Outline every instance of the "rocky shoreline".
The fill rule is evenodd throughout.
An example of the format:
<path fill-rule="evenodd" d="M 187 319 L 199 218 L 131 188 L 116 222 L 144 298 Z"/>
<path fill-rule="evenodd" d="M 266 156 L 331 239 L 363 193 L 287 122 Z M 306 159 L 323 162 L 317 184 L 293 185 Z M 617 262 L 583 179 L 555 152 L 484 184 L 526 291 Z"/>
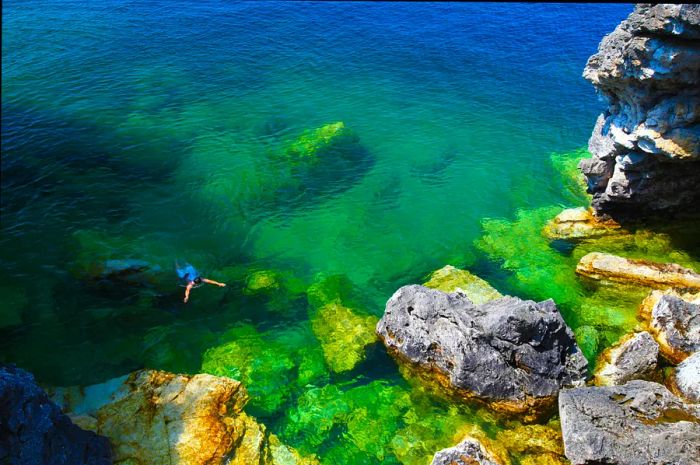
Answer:
<path fill-rule="evenodd" d="M 244 409 L 253 393 L 277 394 L 254 406 L 259 412 L 275 412 L 290 395 L 289 384 L 306 384 L 351 371 L 367 357 L 367 349 L 379 340 L 404 370 L 404 376 L 437 388 L 456 401 L 481 404 L 501 417 L 518 420 L 493 438 L 481 431 L 470 430 L 451 447 L 435 452 L 431 465 L 513 465 L 510 454 L 516 451 L 519 465 L 595 465 L 700 464 L 700 273 L 683 264 L 595 250 L 598 245 L 640 241 L 630 221 L 661 215 L 668 218 L 698 214 L 700 165 L 700 8 L 696 5 L 640 5 L 614 32 L 604 38 L 597 54 L 590 58 L 583 74 L 610 104 L 597 121 L 588 147 L 593 157 L 579 163 L 592 197 L 591 208 L 567 209 L 552 219 L 540 232 L 547 241 L 573 248 L 577 263 L 571 277 L 612 294 L 636 290 L 629 294 L 639 309 L 636 327 L 619 338 L 606 335 L 609 347 L 592 360 L 604 332 L 588 320 L 571 327 L 560 310 L 560 296 L 548 296 L 539 302 L 501 294 L 482 278 L 449 265 L 434 272 L 426 283 L 402 286 L 388 301 L 382 319 L 356 312 L 349 297 L 338 291 L 333 277 L 324 278 L 306 290 L 312 333 L 323 349 L 313 357 L 315 365 L 294 371 L 292 360 L 264 360 L 270 366 L 282 366 L 280 379 L 261 387 L 250 376 L 251 353 L 269 344 L 250 327 L 237 328 L 249 345 L 228 342 L 205 352 L 201 374 L 189 375 L 142 369 L 98 385 L 41 389 L 29 373 L 14 367 L 0 367 L 0 462 L 12 464 L 45 464 L 318 465 L 316 456 L 306 456 L 286 444 Z M 339 121 L 303 135 L 285 154 L 303 177 L 318 175 L 313 155 L 342 139 L 358 143 Z M 97 281 L 104 279 L 163 285 L 150 275 L 156 266 L 144 261 L 108 260 L 75 272 Z M 248 276 L 244 294 L 257 297 L 291 286 L 281 274 L 259 271 Z M 350 393 L 313 390 L 340 410 L 353 410 Z M 333 418 L 311 416 L 323 429 L 340 428 Z M 372 424 L 371 414 L 366 412 L 360 429 Z M 612 312 L 595 316 L 604 321 Z"/>

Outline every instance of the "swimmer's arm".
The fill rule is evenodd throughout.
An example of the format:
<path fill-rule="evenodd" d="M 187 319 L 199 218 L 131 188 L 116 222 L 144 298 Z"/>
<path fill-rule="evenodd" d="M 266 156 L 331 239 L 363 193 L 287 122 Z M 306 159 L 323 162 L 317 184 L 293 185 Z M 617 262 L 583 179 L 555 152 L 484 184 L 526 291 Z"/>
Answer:
<path fill-rule="evenodd" d="M 190 292 L 193 286 L 193 282 L 191 282 L 186 286 L 185 293 L 185 294 L 183 302 L 186 303 L 188 302 Z"/>
<path fill-rule="evenodd" d="M 206 283 L 216 285 L 221 287 L 225 287 L 226 285 L 226 284 L 211 280 L 204 278 L 202 278 L 202 281 Z"/>

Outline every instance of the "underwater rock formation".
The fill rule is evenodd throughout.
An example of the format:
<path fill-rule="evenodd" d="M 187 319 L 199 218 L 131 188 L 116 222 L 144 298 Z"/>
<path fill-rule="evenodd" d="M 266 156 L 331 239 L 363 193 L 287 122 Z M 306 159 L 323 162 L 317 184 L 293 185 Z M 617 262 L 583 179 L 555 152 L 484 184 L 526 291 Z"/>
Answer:
<path fill-rule="evenodd" d="M 487 282 L 475 275 L 467 271 L 456 268 L 450 265 L 446 266 L 432 273 L 429 280 L 422 285 L 445 292 L 452 292 L 459 291 L 465 294 L 474 304 L 479 305 L 503 296 Z"/>
<path fill-rule="evenodd" d="M 606 236 L 625 234 L 626 232 L 619 224 L 612 220 L 603 220 L 595 217 L 588 208 L 578 207 L 580 208 L 565 209 L 546 225 L 543 231 L 544 235 L 550 239 L 557 240 L 591 239 Z"/>
<path fill-rule="evenodd" d="M 698 213 L 700 170 L 700 5 L 659 5 L 639 4 L 626 20 L 602 40 L 597 53 L 589 58 L 583 74 L 608 101 L 608 107 L 597 120 L 588 146 L 593 158 L 581 161 L 579 167 L 588 180 L 588 190 L 593 195 L 592 206 L 596 214 L 617 217 L 637 217 L 660 213 Z"/>
<path fill-rule="evenodd" d="M 601 355 L 602 360 L 594 376 L 596 384 L 604 386 L 613 385 L 621 385 L 633 379 L 641 379 L 650 375 L 656 367 L 659 350 L 659 346 L 649 333 L 645 331 L 640 333 L 630 334 L 622 338 L 618 343 L 604 351 Z"/>
<path fill-rule="evenodd" d="M 456 446 L 442 450 L 436 453 L 430 465 L 501 465 L 484 447 L 477 439 L 467 437 Z"/>
<path fill-rule="evenodd" d="M 648 327 L 651 334 L 659 344 L 661 352 L 665 358 L 674 363 L 679 363 L 693 353 L 700 350 L 700 292 L 679 292 L 675 290 L 669 290 L 665 292 L 654 291 L 643 301 L 640 307 L 640 316 Z"/>
<path fill-rule="evenodd" d="M 108 465 L 112 463 L 112 456 L 108 439 L 89 431 L 84 431 L 63 414 L 58 406 L 49 400 L 48 396 L 36 383 L 32 374 L 12 366 L 0 367 L 0 462 L 15 465 Z"/>
<path fill-rule="evenodd" d="M 586 376 L 587 362 L 575 342 L 573 333 L 564 322 L 554 302 L 550 300 L 538 303 L 510 297 L 505 297 L 476 306 L 461 292 L 447 293 L 417 285 L 409 285 L 399 289 L 387 303 L 385 312 L 377 327 L 377 332 L 390 352 L 401 360 L 406 360 L 420 371 L 431 373 L 441 385 L 463 397 L 483 399 L 497 411 L 525 414 L 526 418 L 534 418 L 552 406 L 561 387 L 583 385 Z"/>
<path fill-rule="evenodd" d="M 573 465 L 586 465 L 609 464 L 625 465 L 700 464 L 700 407 L 685 404 L 662 385 L 647 381 L 635 380 L 621 386 L 576 388 L 563 390 L 559 396 L 559 410 L 566 456 Z"/>
<path fill-rule="evenodd" d="M 672 388 L 685 399 L 690 402 L 696 403 L 700 403 L 700 352 L 696 352 L 687 358 L 677 366 L 672 379 Z"/>
<path fill-rule="evenodd" d="M 98 432 L 108 437 L 113 447 L 115 463 L 153 465 L 245 465 L 253 463 L 264 465 L 306 465 L 317 464 L 316 460 L 302 458 L 296 451 L 284 445 L 262 425 L 242 411 L 248 399 L 247 392 L 240 382 L 232 379 L 204 374 L 189 376 L 151 370 L 141 370 L 103 384 L 81 388 L 56 388 L 51 396 L 85 425 L 90 425 Z"/>
<path fill-rule="evenodd" d="M 635 260 L 598 252 L 592 252 L 582 257 L 576 267 L 576 272 L 581 275 L 598 280 L 613 281 L 661 289 L 667 289 L 673 287 L 700 289 L 700 275 L 692 270 L 673 263 L 669 264 L 656 263 L 644 260 Z"/>

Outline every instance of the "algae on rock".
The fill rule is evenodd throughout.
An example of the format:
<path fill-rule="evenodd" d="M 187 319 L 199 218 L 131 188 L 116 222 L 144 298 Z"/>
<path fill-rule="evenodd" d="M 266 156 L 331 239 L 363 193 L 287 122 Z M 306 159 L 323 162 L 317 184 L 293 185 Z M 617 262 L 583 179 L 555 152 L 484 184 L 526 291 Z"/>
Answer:
<path fill-rule="evenodd" d="M 458 290 L 464 292 L 471 301 L 477 305 L 502 297 L 502 295 L 487 282 L 475 275 L 467 271 L 456 268 L 450 265 L 446 266 L 432 273 L 429 280 L 422 285 L 445 292 L 454 292 Z"/>

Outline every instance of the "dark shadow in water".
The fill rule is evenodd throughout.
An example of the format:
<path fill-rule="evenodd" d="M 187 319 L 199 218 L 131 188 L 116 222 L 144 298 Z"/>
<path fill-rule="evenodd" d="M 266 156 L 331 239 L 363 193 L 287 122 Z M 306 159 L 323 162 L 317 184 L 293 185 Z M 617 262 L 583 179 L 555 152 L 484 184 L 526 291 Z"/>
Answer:
<path fill-rule="evenodd" d="M 410 170 L 412 175 L 417 177 L 424 183 L 432 185 L 443 185 L 446 181 L 445 174 L 449 167 L 459 158 L 460 152 L 454 147 L 449 147 L 443 151 L 431 161 L 414 165 Z"/>

